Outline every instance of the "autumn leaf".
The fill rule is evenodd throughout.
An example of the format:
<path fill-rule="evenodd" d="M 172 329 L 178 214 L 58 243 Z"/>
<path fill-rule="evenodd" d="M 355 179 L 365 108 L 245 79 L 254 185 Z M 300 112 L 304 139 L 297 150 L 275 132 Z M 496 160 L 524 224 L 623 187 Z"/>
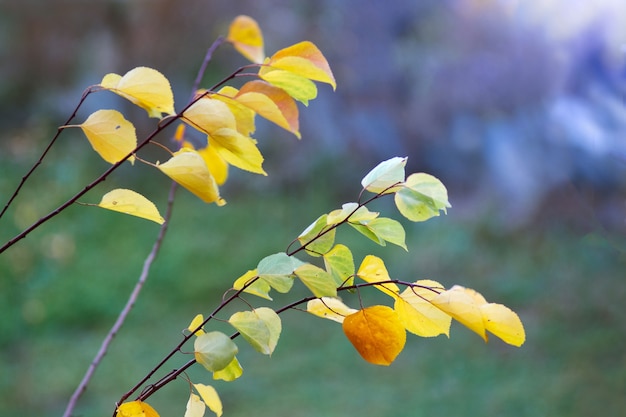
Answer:
<path fill-rule="evenodd" d="M 115 110 L 98 110 L 90 115 L 81 125 L 71 125 L 63 126 L 63 128 L 73 127 L 77 127 L 81 128 L 95 151 L 107 162 L 114 164 L 120 161 L 136 149 L 137 145 L 137 140 L 134 125 L 124 118 L 122 114 Z M 131 155 L 128 159 L 132 164 L 135 158 Z"/>
<path fill-rule="evenodd" d="M 170 115 L 175 114 L 174 105 L 174 99 L 170 84 L 166 77 L 156 70 L 145 67 L 138 67 L 129 71 L 123 76 L 112 73 L 105 75 L 99 86 L 103 88 L 109 90 L 127 99 L 148 112 L 149 117 L 161 118 L 163 113 Z"/>
<path fill-rule="evenodd" d="M 269 284 L 265 280 L 261 279 L 255 279 L 252 283 L 251 281 L 259 275 L 256 269 L 248 271 L 236 280 L 233 285 L 233 289 L 238 290 L 243 289 L 244 292 L 258 296 L 267 299 L 271 301 L 273 299 L 269 296 L 269 292 L 271 288 Z"/>
<path fill-rule="evenodd" d="M 235 18 L 230 25 L 228 35 L 226 39 L 231 43 L 238 52 L 251 61 L 255 63 L 262 63 L 265 57 L 262 33 L 256 21 L 249 16 L 241 15 Z"/>
<path fill-rule="evenodd" d="M 182 115 L 183 121 L 198 130 L 208 135 L 219 129 L 226 128 L 236 130 L 237 126 L 235 117 L 229 107 L 224 101 L 212 98 L 203 97 L 197 100 L 186 109 Z"/>
<path fill-rule="evenodd" d="M 173 157 L 166 162 L 155 166 L 169 177 L 207 203 L 215 202 L 218 206 L 222 206 L 226 203 L 220 196 L 215 180 L 212 176 L 202 157 L 194 150 L 184 148 L 179 151 L 174 153 Z"/>
<path fill-rule="evenodd" d="M 159 417 L 159 415 L 154 408 L 151 407 L 148 403 L 137 400 L 135 401 L 125 402 L 117 407 L 116 417 Z"/>
<path fill-rule="evenodd" d="M 336 90 L 336 82 L 327 60 L 315 44 L 309 41 L 303 41 L 278 51 L 263 63 L 267 66 L 261 68 L 258 75 L 262 76 L 273 69 L 279 69 L 291 72 L 300 76 L 316 81 L 328 83 Z"/>
<path fill-rule="evenodd" d="M 198 336 L 194 342 L 194 354 L 196 361 L 202 365 L 208 370 L 212 372 L 221 370 L 228 366 L 238 352 L 238 348 L 228 336 L 221 332 L 217 331 L 213 331 Z"/>
<path fill-rule="evenodd" d="M 214 147 L 216 154 L 228 163 L 240 169 L 259 174 L 267 175 L 262 166 L 264 158 L 256 145 L 256 141 L 237 132 L 237 130 L 228 128 L 222 128 L 214 131 L 208 136 L 209 147 Z"/>
<path fill-rule="evenodd" d="M 205 412 L 206 405 L 197 394 L 191 393 L 188 401 L 186 407 L 186 411 L 183 417 L 203 417 Z"/>
<path fill-rule="evenodd" d="M 406 341 L 406 332 L 395 311 L 388 306 L 371 306 L 345 317 L 342 326 L 345 334 L 362 357 L 367 361 L 374 364 L 389 366 L 403 349 Z"/>
<path fill-rule="evenodd" d="M 204 322 L 204 318 L 202 314 L 197 314 L 194 318 L 189 325 L 187 329 L 191 332 L 195 331 L 194 335 L 199 336 L 205 334 L 204 330 L 198 327 Z"/>
<path fill-rule="evenodd" d="M 444 334 L 449 337 L 449 331 L 451 323 L 451 316 L 445 313 L 429 302 L 445 289 L 440 283 L 430 280 L 420 280 L 415 282 L 416 286 L 412 287 L 407 287 L 396 299 L 394 305 L 394 309 L 407 331 L 422 337 L 432 337 Z"/>
<path fill-rule="evenodd" d="M 331 249 L 335 241 L 336 229 L 332 229 L 327 231 L 324 230 L 327 226 L 327 215 L 325 214 L 317 219 L 306 228 L 297 238 L 299 242 L 305 249 L 308 254 L 315 257 L 323 255 Z M 321 234 L 324 231 L 325 233 Z"/>
<path fill-rule="evenodd" d="M 236 356 L 226 367 L 220 370 L 213 373 L 213 380 L 223 380 L 227 382 L 231 382 L 239 378 L 243 374 L 243 370 Z"/>
<path fill-rule="evenodd" d="M 275 70 L 267 71 L 260 73 L 260 78 L 277 87 L 283 90 L 294 99 L 301 102 L 307 106 L 309 101 L 315 99 L 317 96 L 317 86 L 309 79 L 292 72 L 277 69 Z"/>
<path fill-rule="evenodd" d="M 271 355 L 276 347 L 282 329 L 280 317 L 270 308 L 263 307 L 248 311 L 236 312 L 229 318 L 228 322 L 236 329 L 237 329 L 244 338 L 254 349 L 266 355 Z"/>
<path fill-rule="evenodd" d="M 448 290 L 442 292 L 429 301 L 435 306 L 482 337 L 486 343 L 487 339 L 485 326 L 480 308 L 481 302 L 480 298 L 477 298 L 473 291 L 468 291 L 463 287 L 456 285 Z"/>
<path fill-rule="evenodd" d="M 488 303 L 480 306 L 480 310 L 483 316 L 483 320 L 485 324 L 486 330 L 502 340 L 506 343 L 514 346 L 519 347 L 525 342 L 525 331 L 522 323 L 517 314 L 504 305 L 492 303 Z"/>
<path fill-rule="evenodd" d="M 245 136 L 249 136 L 256 131 L 255 120 L 256 113 L 251 109 L 236 101 L 235 98 L 239 92 L 239 90 L 231 86 L 224 86 L 216 93 L 208 95 L 210 98 L 222 101 L 229 107 L 229 109 L 235 118 L 237 131 Z"/>
<path fill-rule="evenodd" d="M 223 408 L 222 403 L 217 392 L 214 387 L 208 385 L 202 384 L 192 384 L 200 396 L 202 400 L 209 408 L 213 412 L 218 416 L 216 417 L 221 417 L 223 412 Z"/>
<path fill-rule="evenodd" d="M 255 112 L 260 116 L 274 123 L 284 129 L 292 133 L 299 138 L 301 137 L 299 130 L 299 113 L 296 102 L 283 90 L 270 84 L 260 80 L 256 80 L 245 83 L 234 98 L 239 103 L 249 108 Z"/>
<path fill-rule="evenodd" d="M 142 195 L 134 191 L 126 189 L 115 189 L 105 194 L 97 206 L 106 209 L 119 212 L 153 221 L 162 225 L 165 221 L 154 204 Z"/>
<path fill-rule="evenodd" d="M 216 146 L 211 146 L 207 144 L 207 146 L 203 148 L 197 150 L 198 154 L 202 157 L 206 164 L 217 185 L 223 185 L 226 181 L 228 177 L 228 164 L 219 154 L 216 150 Z"/>
<path fill-rule="evenodd" d="M 345 305 L 338 297 L 323 297 L 310 300 L 307 304 L 307 312 L 308 312 L 316 316 L 343 323 L 345 317 L 358 311 Z"/>
<path fill-rule="evenodd" d="M 362 262 L 357 272 L 357 276 L 363 280 L 370 283 L 390 281 L 391 279 L 382 259 L 373 255 L 367 255 Z M 397 294 L 400 292 L 398 286 L 392 282 L 388 282 L 384 284 L 375 285 L 376 288 L 389 295 L 395 299 Z"/>

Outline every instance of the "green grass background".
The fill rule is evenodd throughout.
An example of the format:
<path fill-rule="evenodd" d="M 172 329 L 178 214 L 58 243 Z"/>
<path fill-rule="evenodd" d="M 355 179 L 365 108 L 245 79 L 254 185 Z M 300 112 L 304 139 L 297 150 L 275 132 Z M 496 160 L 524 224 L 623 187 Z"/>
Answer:
<path fill-rule="evenodd" d="M 352 246 L 357 264 L 369 252 L 385 259 L 392 277 L 408 280 L 431 278 L 450 286 L 458 283 L 478 290 L 490 301 L 503 303 L 518 312 L 526 327 L 527 343 L 519 350 L 494 339 L 487 344 L 459 324 L 453 324 L 450 339 L 408 337 L 406 348 L 392 367 L 378 367 L 364 362 L 343 335 L 340 326 L 294 310 L 283 315 L 283 334 L 272 358 L 262 356 L 238 339 L 244 376 L 233 383 L 212 382 L 209 374 L 196 367 L 188 372 L 194 382 L 214 383 L 224 403 L 225 416 L 513 416 L 619 416 L 626 407 L 626 316 L 622 300 L 626 300 L 624 238 L 591 221 L 581 228 L 553 217 L 544 224 L 506 232 L 492 224 L 489 210 L 467 213 L 457 208 L 453 191 L 449 214 L 418 225 L 406 222 L 408 253 L 396 247 L 379 247 L 351 230 L 340 231 L 337 239 Z M 155 223 L 77 204 L 0 256 L 0 416 L 59 416 L 132 289 L 159 228 Z M 222 208 L 203 204 L 186 191 L 179 189 L 170 230 L 141 297 L 74 412 L 81 417 L 111 415 L 114 402 L 180 340 L 181 332 L 196 313 L 210 313 L 237 276 L 254 267 L 263 256 L 281 251 L 316 217 L 358 197 L 358 179 L 372 167 L 353 160 L 351 175 L 338 168 L 340 161 L 325 161 L 303 182 L 283 184 L 271 169 L 282 161 L 269 162 L 269 179 L 239 172 L 223 190 L 229 205 Z M 71 195 L 106 166 L 96 156 L 84 153 L 86 144 L 71 133 L 36 174 L 0 223 L 3 242 Z M 169 180 L 146 166 L 125 167 L 81 201 L 96 203 L 103 193 L 115 187 L 131 187 L 149 197 L 164 211 Z M 37 142 L 20 149 L 5 141 L 0 163 L 0 195 L 5 200 L 42 147 Z M 149 400 L 163 416 L 183 415 L 188 394 L 188 384 L 179 379 Z M 276 308 L 307 293 L 301 287 L 288 296 L 276 296 Z M 399 217 L 390 203 L 374 207 L 385 215 Z M 189 359 L 187 355 L 164 368 L 169 371 Z M 249 302 L 264 306 L 267 302 L 249 297 Z"/>

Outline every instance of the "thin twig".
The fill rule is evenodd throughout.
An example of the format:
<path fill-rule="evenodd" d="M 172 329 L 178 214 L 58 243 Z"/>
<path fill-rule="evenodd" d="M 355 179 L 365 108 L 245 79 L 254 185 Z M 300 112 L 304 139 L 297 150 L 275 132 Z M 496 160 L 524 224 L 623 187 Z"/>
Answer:
<path fill-rule="evenodd" d="M 170 219 L 172 215 L 175 192 L 177 188 L 177 183 L 172 182 L 169 193 L 167 211 L 164 217 L 165 221 L 161 226 L 156 240 L 149 254 L 144 261 L 143 268 L 136 284 L 125 305 L 114 324 L 103 341 L 97 353 L 80 383 L 74 392 L 69 401 L 63 417 L 70 417 L 76 405 L 79 398 L 83 394 L 95 371 L 108 351 L 109 346 L 116 335 L 122 326 L 133 307 L 149 275 L 150 269 L 159 251 L 167 231 Z"/>

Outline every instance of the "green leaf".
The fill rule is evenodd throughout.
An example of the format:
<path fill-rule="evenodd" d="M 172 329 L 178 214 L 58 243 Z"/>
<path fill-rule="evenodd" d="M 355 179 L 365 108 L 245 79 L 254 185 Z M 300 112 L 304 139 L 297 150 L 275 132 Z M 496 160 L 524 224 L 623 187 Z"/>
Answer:
<path fill-rule="evenodd" d="M 354 279 L 355 267 L 352 253 L 349 248 L 342 244 L 338 244 L 323 256 L 326 269 L 331 273 L 335 281 L 336 286 L 338 287 L 342 285 L 349 286 L 353 284 Z"/>
<path fill-rule="evenodd" d="M 401 247 L 407 251 L 408 251 L 405 242 L 405 231 L 402 225 L 398 221 L 388 218 L 377 218 L 368 222 L 366 226 L 379 238 Z"/>
<path fill-rule="evenodd" d="M 404 168 L 408 158 L 395 157 L 382 162 L 372 170 L 362 179 L 361 183 L 364 189 L 375 194 L 381 193 L 385 194 L 397 191 L 397 187 L 393 187 L 394 185 L 405 182 L 405 173 Z"/>
<path fill-rule="evenodd" d="M 415 222 L 424 221 L 439 215 L 440 210 L 446 213 L 446 209 L 452 206 L 449 204 L 446 187 L 437 178 L 425 173 L 417 173 L 409 176 L 402 189 L 397 192 L 394 197 L 395 204 L 402 215 L 408 219 Z"/>
<path fill-rule="evenodd" d="M 257 267 L 257 272 L 260 278 L 264 280 L 273 288 L 278 292 L 285 293 L 289 291 L 293 284 L 293 271 L 304 263 L 292 256 L 289 256 L 283 252 L 281 252 L 266 257 L 260 261 Z"/>
<path fill-rule="evenodd" d="M 337 293 L 335 281 L 332 275 L 326 271 L 318 267 L 311 264 L 304 264 L 295 270 L 295 273 L 298 277 L 316 297 L 323 297 L 327 296 L 331 297 L 335 297 Z"/>
<path fill-rule="evenodd" d="M 380 237 L 366 225 L 349 223 L 353 228 L 371 240 L 382 246 L 386 246 L 385 240 Z"/>
<path fill-rule="evenodd" d="M 224 333 L 216 331 L 212 331 L 198 336 L 195 340 L 194 345 L 194 354 L 196 361 L 202 365 L 208 370 L 212 372 L 218 371 L 224 369 L 233 359 L 237 353 L 238 349 L 234 342 Z"/>
<path fill-rule="evenodd" d="M 298 240 L 302 246 L 306 246 L 305 249 L 308 254 L 312 256 L 319 256 L 324 254 L 331 249 L 335 241 L 336 229 L 331 230 L 320 237 L 315 239 L 327 226 L 327 219 L 328 215 L 324 214 L 310 225 L 298 236 Z"/>
<path fill-rule="evenodd" d="M 253 310 L 234 313 L 228 321 L 233 327 L 239 331 L 246 341 L 256 350 L 267 355 L 271 355 L 277 344 L 282 329 L 280 318 L 273 309 L 262 307 Z"/>

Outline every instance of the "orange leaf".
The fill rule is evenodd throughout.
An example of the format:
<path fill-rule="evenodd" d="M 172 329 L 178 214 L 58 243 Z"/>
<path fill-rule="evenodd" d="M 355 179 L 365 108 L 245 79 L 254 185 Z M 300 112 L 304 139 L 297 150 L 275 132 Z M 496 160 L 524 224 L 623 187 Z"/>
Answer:
<path fill-rule="evenodd" d="M 255 80 L 244 84 L 236 96 L 234 100 L 251 109 L 261 116 L 296 135 L 299 139 L 301 137 L 299 131 L 299 114 L 296 101 L 283 90 L 263 81 Z"/>
<path fill-rule="evenodd" d="M 370 363 L 389 366 L 403 349 L 406 341 L 406 332 L 396 313 L 392 308 L 385 306 L 372 306 L 345 317 L 342 326 L 347 337 L 363 358 Z"/>
<path fill-rule="evenodd" d="M 229 32 L 226 39 L 232 44 L 237 51 L 250 60 L 255 63 L 262 63 L 265 57 L 262 33 L 256 21 L 248 16 L 240 15 L 233 20 L 229 28 Z"/>

